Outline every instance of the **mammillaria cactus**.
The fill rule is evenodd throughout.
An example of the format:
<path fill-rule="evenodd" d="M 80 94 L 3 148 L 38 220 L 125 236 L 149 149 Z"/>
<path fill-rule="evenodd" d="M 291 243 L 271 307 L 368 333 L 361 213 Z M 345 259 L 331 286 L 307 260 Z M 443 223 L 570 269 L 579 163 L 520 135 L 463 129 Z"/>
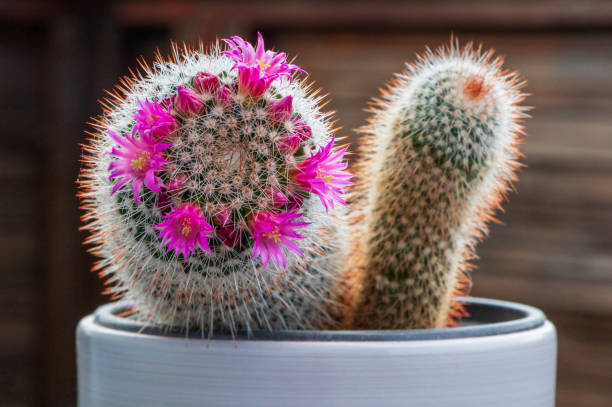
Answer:
<path fill-rule="evenodd" d="M 261 35 L 255 48 L 238 36 L 225 41 L 229 47 L 223 52 L 217 43 L 208 54 L 201 45 L 197 50 L 173 47 L 174 56 L 165 61 L 160 55 L 152 68 L 143 62 L 144 73 L 124 80 L 113 97 L 104 103 L 105 113 L 93 123 L 96 130 L 85 147 L 85 166 L 80 180 L 85 226 L 92 233 L 87 242 L 94 245 L 93 252 L 102 258 L 96 266 L 111 286 L 108 291 L 118 297 L 132 300 L 142 318 L 171 327 L 200 328 L 203 333 L 221 330 L 316 327 L 328 322 L 339 272 L 338 255 L 330 235 L 342 226 L 339 218 L 327 212 L 343 202 L 341 195 L 350 182 L 343 157 L 347 147 L 336 147 L 329 116 L 318 109 L 322 98 L 302 81 L 293 80 L 292 72 L 305 72 L 286 61 L 286 54 L 265 50 Z"/>
<path fill-rule="evenodd" d="M 451 46 L 434 52 L 428 51 L 384 92 L 367 126 L 362 129 L 361 161 L 357 170 L 358 184 L 351 199 L 352 240 L 348 242 L 351 254 L 346 262 L 352 281 L 346 300 L 351 304 L 346 324 L 353 327 L 379 329 L 429 328 L 446 326 L 465 311 L 452 297 L 466 293 L 470 285 L 466 272 L 475 245 L 487 232 L 487 224 L 514 180 L 520 154 L 517 149 L 525 108 L 518 105 L 525 96 L 519 91 L 523 84 L 516 74 L 501 70 L 502 60 L 469 45 L 462 49 L 451 41 Z"/>

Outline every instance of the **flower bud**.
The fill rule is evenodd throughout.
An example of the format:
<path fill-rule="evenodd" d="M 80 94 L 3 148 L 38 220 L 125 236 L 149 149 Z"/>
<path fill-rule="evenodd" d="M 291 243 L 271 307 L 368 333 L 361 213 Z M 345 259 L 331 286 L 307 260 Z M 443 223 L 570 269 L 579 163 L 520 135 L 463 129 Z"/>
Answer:
<path fill-rule="evenodd" d="M 300 137 L 295 134 L 286 134 L 280 138 L 277 144 L 278 149 L 284 154 L 293 154 L 299 149 L 300 145 Z"/>
<path fill-rule="evenodd" d="M 231 224 L 217 228 L 217 236 L 222 242 L 225 246 L 232 248 L 240 241 L 240 233 L 234 229 L 234 228 Z"/>
<path fill-rule="evenodd" d="M 185 186 L 186 177 L 184 174 L 180 174 L 175 177 L 171 179 L 166 188 L 166 190 L 159 193 L 157 195 L 155 206 L 160 209 L 164 209 L 170 205 L 170 198 L 171 192 L 179 190 Z"/>
<path fill-rule="evenodd" d="M 193 85 L 196 91 L 201 94 L 214 94 L 219 87 L 219 79 L 216 75 L 206 72 L 200 72 L 195 75 L 193 81 Z"/>
<path fill-rule="evenodd" d="M 231 221 L 230 213 L 228 209 L 226 208 L 221 208 L 221 210 L 215 215 L 213 219 L 215 224 L 220 226 L 224 226 L 229 224 Z"/>
<path fill-rule="evenodd" d="M 173 99 L 173 106 L 176 111 L 180 114 L 186 116 L 194 114 L 198 114 L 202 112 L 204 108 L 204 104 L 200 98 L 200 96 L 192 90 L 189 89 L 182 86 L 178 86 L 177 91 Z"/>
<path fill-rule="evenodd" d="M 171 180 L 169 184 L 167 189 L 170 191 L 181 189 L 184 185 L 187 177 L 183 174 L 179 174 Z"/>
<path fill-rule="evenodd" d="M 267 191 L 272 200 L 273 204 L 276 208 L 281 208 L 286 205 L 289 201 L 287 197 L 279 190 L 275 188 L 271 188 Z"/>
<path fill-rule="evenodd" d="M 173 96 L 170 96 L 163 99 L 159 102 L 159 104 L 163 109 L 167 109 L 172 107 L 173 103 Z"/>
<path fill-rule="evenodd" d="M 226 87 L 222 87 L 218 89 L 217 94 L 217 98 L 220 103 L 225 107 L 227 108 L 231 106 L 232 101 L 232 97 L 230 92 L 228 88 Z"/>
<path fill-rule="evenodd" d="M 291 117 L 293 108 L 292 105 L 292 96 L 287 96 L 279 100 L 270 101 L 267 107 L 270 118 L 275 121 L 280 122 L 288 121 Z"/>
<path fill-rule="evenodd" d="M 288 210 L 290 211 L 300 209 L 304 202 L 304 197 L 300 193 L 296 191 L 296 192 L 289 195 L 288 198 Z"/>
<path fill-rule="evenodd" d="M 294 133 L 298 135 L 298 136 L 301 142 L 306 141 L 311 138 L 312 134 L 312 132 L 311 127 L 307 125 L 307 124 L 300 120 L 299 120 L 294 123 Z"/>

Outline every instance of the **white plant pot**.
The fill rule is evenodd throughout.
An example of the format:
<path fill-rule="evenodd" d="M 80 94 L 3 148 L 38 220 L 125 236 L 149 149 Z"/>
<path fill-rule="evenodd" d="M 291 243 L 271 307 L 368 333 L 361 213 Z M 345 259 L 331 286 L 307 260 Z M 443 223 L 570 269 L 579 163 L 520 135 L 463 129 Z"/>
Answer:
<path fill-rule="evenodd" d="M 159 406 L 183 407 L 192 406 L 257 406 L 274 407 L 303 406 L 390 407 L 394 406 L 523 407 L 553 407 L 555 399 L 556 369 L 556 335 L 554 326 L 535 308 L 514 303 L 475 298 L 465 298 L 471 316 L 459 328 L 395 331 L 311 331 L 255 332 L 255 339 L 232 338 L 200 339 L 199 334 L 160 334 L 158 330 L 144 327 L 128 319 L 116 316 L 128 305 L 115 302 L 101 307 L 95 313 L 82 319 L 77 329 L 78 393 L 80 407 Z"/>

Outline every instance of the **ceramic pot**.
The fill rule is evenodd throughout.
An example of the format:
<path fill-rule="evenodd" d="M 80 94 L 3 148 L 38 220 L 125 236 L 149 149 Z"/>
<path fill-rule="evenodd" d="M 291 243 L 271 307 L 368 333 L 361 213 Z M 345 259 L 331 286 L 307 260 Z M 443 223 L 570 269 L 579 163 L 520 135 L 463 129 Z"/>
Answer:
<path fill-rule="evenodd" d="M 100 307 L 95 313 L 82 319 L 77 328 L 78 401 L 80 407 L 167 406 L 177 407 L 212 406 L 262 406 L 269 407 L 326 406 L 359 407 L 363 406 L 468 407 L 553 407 L 555 402 L 556 366 L 556 330 L 539 309 L 515 303 L 477 298 L 464 298 L 470 316 L 458 328 L 418 330 L 376 331 L 300 331 L 254 332 L 253 338 L 217 336 L 210 340 L 201 338 L 200 332 L 172 332 L 163 334 L 161 329 L 146 327 L 120 315 L 130 304 L 113 303 Z"/>

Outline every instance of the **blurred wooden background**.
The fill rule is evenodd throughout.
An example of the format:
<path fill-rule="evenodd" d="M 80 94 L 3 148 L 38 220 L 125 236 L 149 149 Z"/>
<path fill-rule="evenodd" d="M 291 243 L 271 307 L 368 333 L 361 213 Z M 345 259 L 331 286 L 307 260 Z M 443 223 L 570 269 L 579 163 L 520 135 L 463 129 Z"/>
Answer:
<path fill-rule="evenodd" d="M 418 1 L 236 1 L 196 2 L 192 1 L 48 2 L 43 1 L 0 2 L 0 131 L 2 143 L 0 161 L 0 405 L 10 407 L 41 406 L 71 406 L 75 404 L 74 329 L 79 318 L 104 301 L 97 277 L 88 271 L 92 261 L 81 244 L 75 186 L 81 142 L 88 117 L 100 113 L 96 102 L 141 55 L 151 58 L 156 47 L 167 53 L 170 40 L 205 41 L 235 33 L 252 38 L 258 29 L 266 36 L 267 44 L 289 52 L 333 98 L 330 107 L 338 111 L 343 136 L 354 137 L 351 130 L 364 123 L 366 103 L 389 78 L 427 44 L 433 47 L 447 43 L 452 31 L 463 41 L 476 40 L 506 56 L 507 67 L 518 70 L 529 80 L 527 104 L 537 107 L 526 125 L 529 136 L 524 147 L 527 165 L 501 219 L 506 226 L 493 226 L 490 239 L 479 247 L 479 271 L 473 275 L 475 295 L 518 301 L 541 307 L 559 329 L 558 406 L 612 406 L 612 2 L 603 1 L 506 1 L 470 0 L 459 2 L 438 0 Z"/>

